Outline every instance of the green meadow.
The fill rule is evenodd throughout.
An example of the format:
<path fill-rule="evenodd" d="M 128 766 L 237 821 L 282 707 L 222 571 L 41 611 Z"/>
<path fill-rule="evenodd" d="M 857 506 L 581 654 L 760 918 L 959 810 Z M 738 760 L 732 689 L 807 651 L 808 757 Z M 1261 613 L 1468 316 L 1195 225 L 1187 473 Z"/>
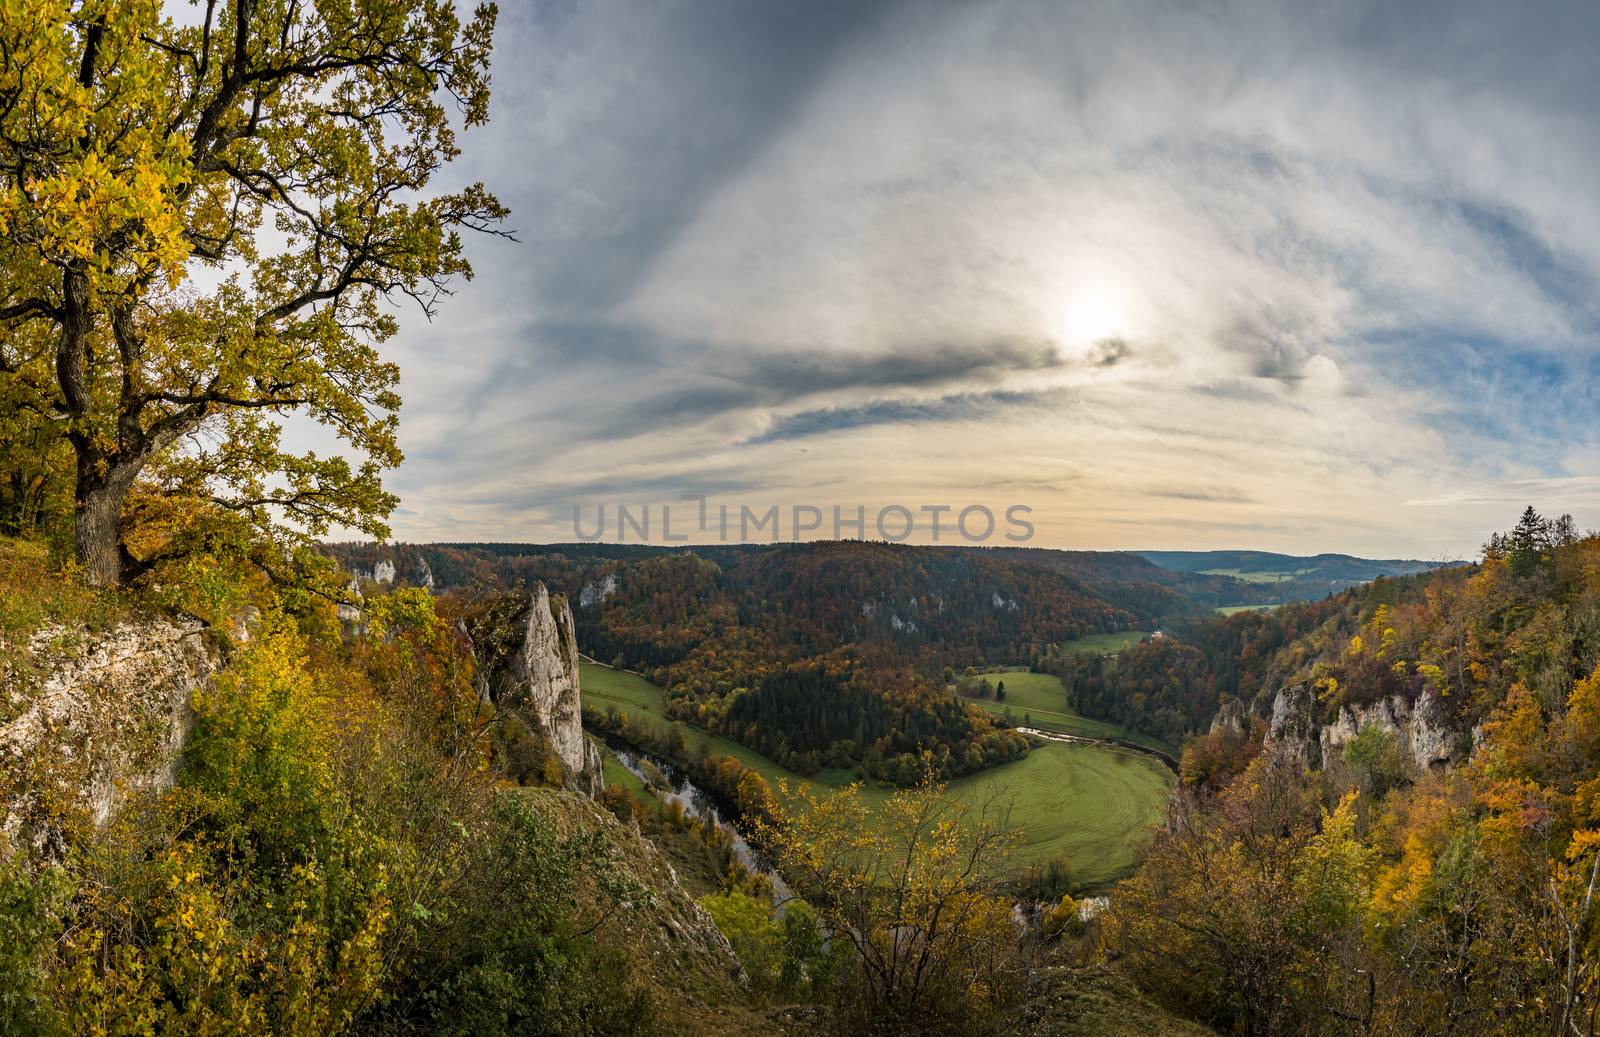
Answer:
<path fill-rule="evenodd" d="M 1248 583 L 1265 584 L 1287 582 L 1310 571 L 1306 569 L 1291 571 L 1267 571 L 1255 570 L 1247 571 L 1236 568 L 1215 568 L 1200 571 L 1205 575 L 1218 575 L 1231 577 Z"/>
<path fill-rule="evenodd" d="M 1242 612 L 1254 611 L 1269 612 L 1279 607 L 1281 603 L 1238 605 L 1217 607 L 1215 611 L 1225 616 L 1233 615 Z"/>
<path fill-rule="evenodd" d="M 1138 643 L 1150 635 L 1151 631 L 1124 631 L 1114 633 L 1094 634 L 1078 639 L 1061 643 L 1060 650 L 1066 654 L 1115 654 L 1126 648 Z"/>
<path fill-rule="evenodd" d="M 1020 670 L 995 670 L 981 674 L 993 687 L 1003 680 L 1005 687 L 1005 701 L 967 698 L 969 702 L 991 713 L 1006 716 L 1015 724 L 1024 724 L 1040 730 L 1087 738 L 1119 740 L 1148 747 L 1175 756 L 1173 748 L 1156 739 L 1111 723 L 1077 715 L 1067 709 L 1066 690 L 1057 676 Z M 962 678 L 963 683 L 973 678 Z"/>
<path fill-rule="evenodd" d="M 1031 751 L 1026 758 L 949 784 L 950 794 L 975 807 L 995 796 L 1011 805 L 1011 821 L 1023 831 L 1018 863 L 1042 862 L 1065 853 L 1078 882 L 1093 886 L 1117 879 L 1131 867 L 1137 847 L 1163 815 L 1174 779 L 1170 771 L 1157 760 L 1139 752 L 1098 745 L 1050 743 Z M 666 724 L 660 688 L 638 676 L 586 661 L 580 666 L 584 705 L 600 710 L 613 705 L 621 712 L 651 717 Z M 813 778 L 801 778 L 767 758 L 731 740 L 685 725 L 691 751 L 704 743 L 711 753 L 732 755 L 763 775 L 775 788 L 780 779 L 826 792 L 856 780 L 851 771 L 825 771 Z M 892 791 L 867 784 L 862 791 L 868 802 L 884 802 Z M 1013 679 L 1040 676 L 1018 672 L 998 675 L 1007 680 L 1008 700 Z M 1088 725 L 1097 722 L 1072 717 Z"/>

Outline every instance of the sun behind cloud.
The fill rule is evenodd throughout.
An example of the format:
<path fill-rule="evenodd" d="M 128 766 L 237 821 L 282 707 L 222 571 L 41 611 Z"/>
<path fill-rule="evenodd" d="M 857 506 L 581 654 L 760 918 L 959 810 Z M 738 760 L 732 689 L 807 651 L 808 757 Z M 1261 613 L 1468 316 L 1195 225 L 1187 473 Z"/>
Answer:
<path fill-rule="evenodd" d="M 1097 294 L 1080 296 L 1069 305 L 1065 322 L 1065 330 L 1068 341 L 1074 345 L 1091 344 L 1122 334 L 1123 319 L 1111 299 Z"/>
<path fill-rule="evenodd" d="M 1064 294 L 1057 326 L 1049 331 L 1060 344 L 1062 354 L 1071 357 L 1080 357 L 1092 352 L 1097 345 L 1111 339 L 1125 339 L 1133 335 L 1132 318 L 1134 307 L 1133 293 L 1121 277 L 1100 270 L 1073 279 Z"/>

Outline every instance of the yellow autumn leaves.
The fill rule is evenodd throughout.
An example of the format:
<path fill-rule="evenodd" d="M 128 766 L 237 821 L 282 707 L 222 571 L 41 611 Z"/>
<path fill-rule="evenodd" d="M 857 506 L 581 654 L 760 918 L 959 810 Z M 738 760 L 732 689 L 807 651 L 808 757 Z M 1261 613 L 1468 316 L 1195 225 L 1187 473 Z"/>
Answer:
<path fill-rule="evenodd" d="M 91 290 L 121 290 L 131 279 L 159 276 L 171 287 L 181 282 L 190 251 L 178 192 L 190 179 L 188 139 L 175 128 L 176 100 L 171 93 L 165 54 L 144 42 L 162 20 L 159 4 L 149 1 L 77 6 L 58 0 L 5 0 L 0 5 L 0 40 L 9 58 L 0 65 L 0 95 L 9 101 L 4 132 L 24 160 L 21 169 L 0 194 L 0 232 L 9 238 L 10 261 L 25 268 L 79 262 L 91 276 Z M 98 34 L 97 53 L 105 56 L 103 80 L 84 83 L 78 51 L 84 47 L 88 25 Z M 104 247 L 114 239 L 120 248 Z"/>

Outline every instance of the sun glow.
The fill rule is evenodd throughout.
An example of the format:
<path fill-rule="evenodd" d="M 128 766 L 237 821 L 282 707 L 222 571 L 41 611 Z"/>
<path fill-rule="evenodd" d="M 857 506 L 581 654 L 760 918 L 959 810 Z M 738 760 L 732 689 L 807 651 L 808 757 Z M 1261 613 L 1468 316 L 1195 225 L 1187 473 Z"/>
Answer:
<path fill-rule="evenodd" d="M 1071 278 L 1064 293 L 1057 327 L 1063 346 L 1073 351 L 1092 346 L 1107 339 L 1128 337 L 1134 331 L 1129 326 L 1132 299 L 1121 277 L 1102 271 Z"/>
<path fill-rule="evenodd" d="M 1119 313 L 1111 300 L 1102 294 L 1084 295 L 1074 300 L 1067 310 L 1066 323 L 1066 332 L 1072 344 L 1091 344 L 1119 335 L 1121 322 Z"/>

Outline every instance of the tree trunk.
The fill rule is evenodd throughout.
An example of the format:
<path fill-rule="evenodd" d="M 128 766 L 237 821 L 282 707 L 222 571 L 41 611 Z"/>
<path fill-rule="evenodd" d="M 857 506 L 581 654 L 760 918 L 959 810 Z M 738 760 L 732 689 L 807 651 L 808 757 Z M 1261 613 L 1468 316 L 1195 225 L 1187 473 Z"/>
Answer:
<path fill-rule="evenodd" d="M 81 482 L 75 505 L 76 557 L 85 568 L 92 584 L 101 587 L 119 586 L 122 579 L 120 529 L 121 495 L 104 486 L 92 488 L 85 494 Z"/>
<path fill-rule="evenodd" d="M 121 523 L 124 500 L 141 465 L 125 464 L 113 469 L 110 477 L 97 477 L 80 454 L 74 509 L 76 558 L 85 568 L 91 583 L 99 587 L 116 587 L 123 583 L 128 555 L 121 542 Z"/>

